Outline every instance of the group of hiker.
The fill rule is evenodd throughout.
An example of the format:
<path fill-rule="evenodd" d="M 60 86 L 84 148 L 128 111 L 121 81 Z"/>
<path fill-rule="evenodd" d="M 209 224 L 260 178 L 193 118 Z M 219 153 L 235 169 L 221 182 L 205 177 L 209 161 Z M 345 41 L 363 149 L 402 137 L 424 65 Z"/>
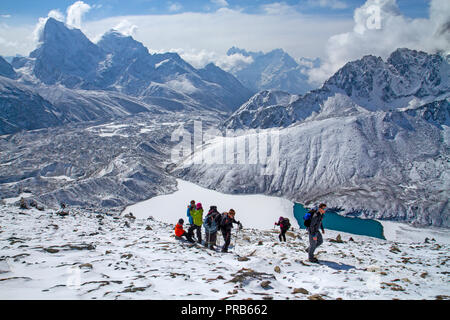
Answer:
<path fill-rule="evenodd" d="M 175 235 L 179 238 L 185 237 L 189 242 L 202 244 L 202 226 L 205 230 L 205 239 L 204 244 L 206 248 L 215 250 L 217 238 L 217 232 L 221 231 L 224 240 L 224 244 L 221 249 L 221 252 L 227 253 L 231 240 L 231 235 L 233 227 L 233 224 L 237 224 L 240 231 L 242 228 L 242 224 L 234 219 L 236 214 L 235 209 L 231 209 L 227 212 L 221 213 L 217 210 L 217 206 L 211 206 L 205 218 L 203 218 L 204 210 L 201 203 L 197 203 L 193 199 L 187 207 L 187 215 L 190 225 L 187 232 L 183 228 L 184 222 L 183 218 L 179 220 L 175 228 Z"/>
<path fill-rule="evenodd" d="M 210 249 L 215 250 L 217 238 L 217 231 L 221 231 L 224 241 L 221 251 L 226 253 L 231 242 L 231 236 L 233 224 L 237 224 L 240 231 L 242 228 L 242 224 L 235 220 L 236 211 L 231 209 L 227 212 L 221 213 L 217 210 L 217 206 L 211 206 L 205 218 L 203 218 L 204 211 L 201 203 L 196 203 L 193 199 L 187 207 L 187 215 L 190 225 L 187 232 L 183 228 L 184 222 L 181 218 L 175 228 L 175 235 L 179 238 L 185 237 L 189 242 L 202 244 L 202 225 L 205 230 L 205 237 L 204 246 Z M 303 216 L 304 224 L 307 229 L 309 236 L 309 246 L 306 250 L 309 262 L 318 263 L 319 261 L 314 255 L 315 250 L 323 243 L 322 233 L 326 233 L 323 226 L 323 219 L 327 206 L 323 203 L 316 208 L 310 210 Z M 279 238 L 280 242 L 286 242 L 286 233 L 291 226 L 289 219 L 281 216 L 275 224 L 280 227 L 280 231 Z M 194 231 L 196 234 L 196 241 L 194 238 Z"/>

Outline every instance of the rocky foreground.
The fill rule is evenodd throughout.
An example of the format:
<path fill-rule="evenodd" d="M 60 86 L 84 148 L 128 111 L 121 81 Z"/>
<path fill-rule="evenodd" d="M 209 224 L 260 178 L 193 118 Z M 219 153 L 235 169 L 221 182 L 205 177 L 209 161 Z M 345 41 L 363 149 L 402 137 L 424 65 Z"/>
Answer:
<path fill-rule="evenodd" d="M 319 265 L 306 262 L 307 237 L 305 231 L 296 229 L 288 233 L 288 243 L 279 243 L 276 229 L 263 231 L 247 228 L 237 234 L 237 241 L 232 241 L 231 253 L 224 254 L 176 240 L 173 235 L 174 225 L 166 224 L 150 218 L 146 220 L 120 216 L 116 213 L 70 210 L 66 217 L 53 211 L 25 210 L 10 205 L 0 207 L 0 299 L 213 299 L 255 299 L 298 300 L 315 299 L 450 299 L 449 273 L 449 245 L 428 238 L 418 243 L 399 243 L 366 237 L 326 231 L 324 245 L 318 250 Z"/>

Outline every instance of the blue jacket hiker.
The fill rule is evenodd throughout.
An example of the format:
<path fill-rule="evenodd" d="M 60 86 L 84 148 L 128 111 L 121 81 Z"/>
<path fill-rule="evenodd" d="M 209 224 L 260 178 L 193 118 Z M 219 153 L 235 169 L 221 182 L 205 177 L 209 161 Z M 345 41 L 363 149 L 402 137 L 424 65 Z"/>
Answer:
<path fill-rule="evenodd" d="M 211 206 L 209 211 L 203 222 L 203 226 L 205 229 L 205 233 L 206 237 L 205 246 L 210 249 L 215 250 L 214 246 L 216 245 L 217 236 L 217 232 L 219 227 L 221 218 L 221 214 L 218 211 L 216 206 Z"/>
<path fill-rule="evenodd" d="M 196 208 L 192 210 L 190 210 L 190 214 L 192 218 L 193 223 L 191 225 L 188 230 L 188 233 L 192 238 L 196 230 L 197 242 L 201 244 L 202 242 L 202 237 L 201 230 L 203 222 L 203 210 L 202 205 L 201 203 L 197 203 Z"/>
<path fill-rule="evenodd" d="M 192 225 L 193 223 L 193 219 L 191 215 L 191 211 L 196 209 L 196 204 L 195 200 L 192 200 L 190 203 L 190 205 L 188 205 L 187 210 L 187 216 L 189 220 L 189 224 Z"/>

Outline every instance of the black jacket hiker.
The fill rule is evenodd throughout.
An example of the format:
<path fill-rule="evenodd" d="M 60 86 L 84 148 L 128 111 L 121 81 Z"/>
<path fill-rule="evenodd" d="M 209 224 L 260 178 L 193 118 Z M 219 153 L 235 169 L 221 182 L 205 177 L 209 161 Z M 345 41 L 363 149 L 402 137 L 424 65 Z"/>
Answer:
<path fill-rule="evenodd" d="M 310 225 L 307 230 L 308 230 L 309 236 L 309 241 L 310 245 L 308 249 L 308 257 L 310 261 L 316 260 L 314 257 L 314 251 L 323 243 L 323 239 L 322 235 L 319 230 L 320 228 L 324 233 L 323 222 L 323 215 L 318 211 L 314 211 L 316 212 L 312 213 L 311 221 Z M 313 239 L 316 238 L 316 240 Z"/>
<path fill-rule="evenodd" d="M 240 222 L 235 220 L 235 219 L 228 216 L 228 213 L 223 213 L 221 217 L 220 227 L 224 240 L 224 245 L 222 248 L 222 252 L 228 252 L 228 248 L 231 242 L 231 232 L 233 227 L 233 223 L 238 224 L 241 229 L 243 227 L 242 226 Z"/>
<path fill-rule="evenodd" d="M 281 216 L 277 224 L 276 222 L 275 225 L 280 226 L 280 232 L 279 239 L 281 243 L 283 241 L 286 242 L 286 233 L 289 229 L 291 225 L 290 224 L 289 219 L 282 217 Z"/>

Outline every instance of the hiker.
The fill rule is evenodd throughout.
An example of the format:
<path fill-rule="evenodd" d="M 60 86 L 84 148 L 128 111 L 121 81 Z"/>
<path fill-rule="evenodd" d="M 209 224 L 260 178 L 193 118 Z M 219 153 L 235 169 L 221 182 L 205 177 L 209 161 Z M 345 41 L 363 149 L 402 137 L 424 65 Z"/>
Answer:
<path fill-rule="evenodd" d="M 285 235 L 286 233 L 289 229 L 291 225 L 289 220 L 288 218 L 280 217 L 278 223 L 275 223 L 275 225 L 280 226 L 280 233 L 279 238 L 280 242 L 286 242 L 286 237 Z"/>
<path fill-rule="evenodd" d="M 192 237 L 194 233 L 195 230 L 196 232 L 197 238 L 197 242 L 201 244 L 202 242 L 202 233 L 201 229 L 203 222 L 203 211 L 202 204 L 198 202 L 195 209 L 190 211 L 190 216 L 191 214 L 193 222 L 191 225 L 188 230 L 188 234 Z"/>
<path fill-rule="evenodd" d="M 189 220 L 189 224 L 192 225 L 193 223 L 192 217 L 190 213 L 190 211 L 195 210 L 196 206 L 196 204 L 195 200 L 192 200 L 188 206 L 187 209 L 187 216 Z"/>
<path fill-rule="evenodd" d="M 217 237 L 217 233 L 221 218 L 221 214 L 217 211 L 217 206 L 211 206 L 209 211 L 203 222 L 203 226 L 205 229 L 205 234 L 206 238 L 205 242 L 205 246 L 209 249 L 215 250 L 216 241 Z"/>
<path fill-rule="evenodd" d="M 310 214 L 309 222 L 305 221 L 305 225 L 309 225 L 307 228 L 309 235 L 309 242 L 310 244 L 308 249 L 308 255 L 309 261 L 314 263 L 318 263 L 318 259 L 314 257 L 314 251 L 323 243 L 323 239 L 322 235 L 319 230 L 319 227 L 322 231 L 322 233 L 325 233 L 322 223 L 326 208 L 326 204 L 323 203 L 319 205 L 318 211 L 314 209 L 309 212 Z"/>
<path fill-rule="evenodd" d="M 184 220 L 182 219 L 180 219 L 175 227 L 175 235 L 176 237 L 181 239 L 183 236 L 190 242 L 195 242 L 190 236 L 183 228 Z"/>
<path fill-rule="evenodd" d="M 235 220 L 235 210 L 231 209 L 227 212 L 223 213 L 221 218 L 220 227 L 224 240 L 224 244 L 221 251 L 225 253 L 228 252 L 228 248 L 231 242 L 231 232 L 233 227 L 232 224 L 234 223 L 239 225 L 239 229 L 242 229 L 242 224 L 238 221 Z"/>

